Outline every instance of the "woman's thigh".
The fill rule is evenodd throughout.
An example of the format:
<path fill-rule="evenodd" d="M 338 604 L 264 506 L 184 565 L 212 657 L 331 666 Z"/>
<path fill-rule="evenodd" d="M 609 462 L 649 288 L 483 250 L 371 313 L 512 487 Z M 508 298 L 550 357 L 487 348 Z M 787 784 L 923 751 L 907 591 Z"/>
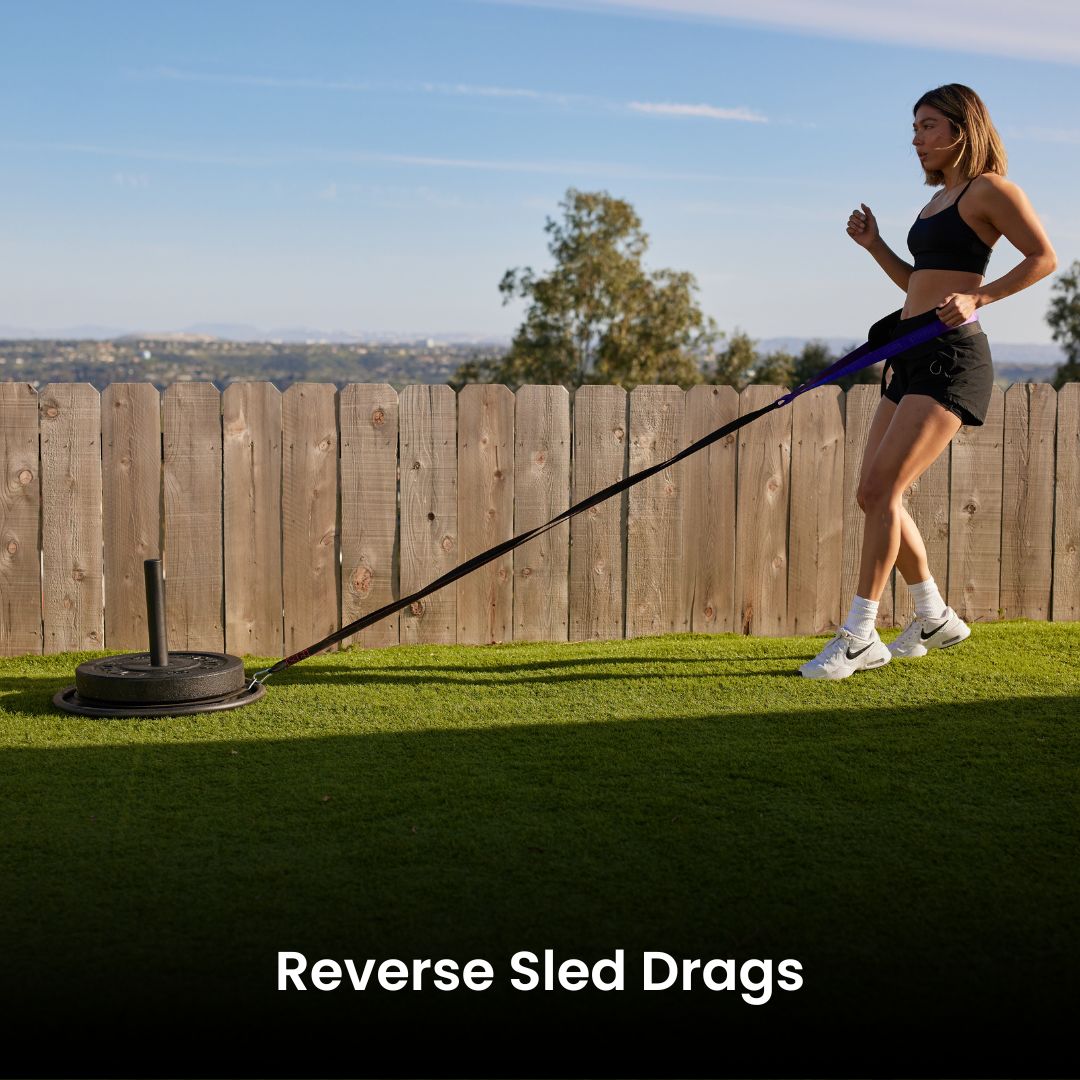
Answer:
<path fill-rule="evenodd" d="M 898 407 L 896 403 L 882 396 L 873 418 L 864 449 L 860 472 L 858 487 L 858 500 L 861 504 L 864 494 L 864 483 L 868 475 L 869 467 L 872 462 Z"/>
<path fill-rule="evenodd" d="M 860 491 L 867 500 L 888 500 L 899 498 L 905 489 L 926 471 L 948 445 L 961 426 L 960 418 L 933 398 L 922 394 L 904 395 L 894 410 L 886 428 L 871 457 L 869 453 L 869 439 L 860 484 Z"/>

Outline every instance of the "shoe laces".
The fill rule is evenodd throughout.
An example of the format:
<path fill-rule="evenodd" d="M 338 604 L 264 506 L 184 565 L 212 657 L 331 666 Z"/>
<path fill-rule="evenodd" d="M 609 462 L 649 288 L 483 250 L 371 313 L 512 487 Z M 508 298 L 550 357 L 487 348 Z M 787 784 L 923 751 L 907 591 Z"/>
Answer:
<path fill-rule="evenodd" d="M 893 643 L 894 646 L 907 646 L 919 639 L 924 623 L 922 618 L 915 616 Z"/>
<path fill-rule="evenodd" d="M 840 627 L 833 639 L 828 642 L 819 656 L 819 663 L 824 667 L 835 666 L 842 658 L 846 658 L 846 653 L 850 643 L 858 640 L 844 627 Z"/>

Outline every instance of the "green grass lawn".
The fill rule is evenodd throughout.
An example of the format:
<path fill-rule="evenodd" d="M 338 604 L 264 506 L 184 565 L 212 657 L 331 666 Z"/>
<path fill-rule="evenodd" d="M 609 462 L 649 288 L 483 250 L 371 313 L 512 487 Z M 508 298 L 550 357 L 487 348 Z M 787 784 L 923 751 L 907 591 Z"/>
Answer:
<path fill-rule="evenodd" d="M 26 1007 L 171 1007 L 181 999 L 209 1004 L 255 1000 L 309 1012 L 354 993 L 274 995 L 274 961 L 278 949 L 334 958 L 486 957 L 505 983 L 509 956 L 522 948 L 593 960 L 624 949 L 630 963 L 646 948 L 691 958 L 798 958 L 806 986 L 757 1010 L 726 994 L 649 994 L 648 1009 L 737 1017 L 787 1014 L 875 1022 L 907 1006 L 912 1016 L 1043 1016 L 1079 989 L 1080 624 L 979 624 L 965 645 L 837 682 L 805 681 L 796 670 L 825 640 L 683 635 L 592 644 L 414 647 L 323 654 L 273 679 L 263 701 L 233 712 L 144 720 L 87 718 L 54 712 L 50 699 L 88 654 L 0 660 L 0 979 Z M 635 996 L 555 993 L 531 1008 L 615 1018 Z M 466 1020 L 484 995 L 442 994 L 438 1008 Z M 372 1017 L 404 1007 L 386 992 L 364 997 Z"/>

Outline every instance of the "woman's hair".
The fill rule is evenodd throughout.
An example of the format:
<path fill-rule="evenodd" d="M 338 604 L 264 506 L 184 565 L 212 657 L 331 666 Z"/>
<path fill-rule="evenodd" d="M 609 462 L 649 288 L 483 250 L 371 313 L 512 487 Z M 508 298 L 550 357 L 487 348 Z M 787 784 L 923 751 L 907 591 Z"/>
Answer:
<path fill-rule="evenodd" d="M 913 116 L 923 104 L 941 111 L 950 120 L 950 128 L 960 152 L 958 163 L 961 176 L 971 178 L 988 171 L 1005 176 L 1007 168 L 1007 156 L 999 135 L 983 102 L 975 91 L 965 85 L 953 83 L 933 89 L 922 95 L 913 108 Z M 946 180 L 941 170 L 926 170 L 925 183 L 929 186 L 941 186 Z"/>

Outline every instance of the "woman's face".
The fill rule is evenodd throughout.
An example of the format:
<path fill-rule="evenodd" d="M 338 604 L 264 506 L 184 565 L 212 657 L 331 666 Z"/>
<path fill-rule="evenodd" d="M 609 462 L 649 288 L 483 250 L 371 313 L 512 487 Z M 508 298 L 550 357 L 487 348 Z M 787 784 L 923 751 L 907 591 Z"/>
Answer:
<path fill-rule="evenodd" d="M 947 117 L 937 109 L 928 105 L 922 105 L 916 112 L 913 125 L 913 144 L 925 171 L 941 170 L 953 164 L 957 155 L 956 136 Z"/>

